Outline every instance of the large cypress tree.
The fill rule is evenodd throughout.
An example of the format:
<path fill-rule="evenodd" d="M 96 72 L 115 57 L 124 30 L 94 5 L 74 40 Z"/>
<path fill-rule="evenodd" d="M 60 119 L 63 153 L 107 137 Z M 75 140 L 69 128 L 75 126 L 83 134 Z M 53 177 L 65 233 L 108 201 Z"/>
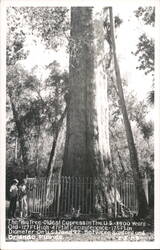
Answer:
<path fill-rule="evenodd" d="M 113 171 L 110 158 L 109 136 L 108 125 L 107 85 L 107 81 L 105 72 L 104 43 L 103 18 L 103 12 L 95 13 L 94 9 L 90 7 L 71 7 L 71 31 L 70 48 L 69 89 L 70 90 L 69 94 L 70 98 L 67 117 L 67 127 L 64 160 L 62 170 L 62 175 L 65 176 L 92 177 L 96 178 L 97 182 L 95 198 L 92 205 L 102 211 L 110 202 L 106 190 L 107 185 L 111 182 L 111 178 Z M 62 197 L 62 199 L 66 198 L 68 197 Z"/>

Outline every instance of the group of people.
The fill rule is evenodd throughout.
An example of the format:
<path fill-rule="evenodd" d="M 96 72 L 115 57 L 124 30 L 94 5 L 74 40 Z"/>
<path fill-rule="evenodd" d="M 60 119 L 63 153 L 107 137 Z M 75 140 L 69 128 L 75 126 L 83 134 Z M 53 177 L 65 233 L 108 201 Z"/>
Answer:
<path fill-rule="evenodd" d="M 9 192 L 10 194 L 10 199 L 9 214 L 9 218 L 14 218 L 16 217 L 17 201 L 19 204 L 19 215 L 22 219 L 22 217 L 27 217 L 28 212 L 27 195 L 27 183 L 26 179 L 23 179 L 21 183 L 19 185 L 19 181 L 16 179 L 15 178 L 12 182 Z"/>

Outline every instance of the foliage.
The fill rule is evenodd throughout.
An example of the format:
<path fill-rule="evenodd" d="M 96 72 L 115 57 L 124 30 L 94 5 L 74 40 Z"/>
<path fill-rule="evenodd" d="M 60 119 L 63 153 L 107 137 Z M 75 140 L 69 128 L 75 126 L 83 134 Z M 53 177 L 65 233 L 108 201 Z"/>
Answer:
<path fill-rule="evenodd" d="M 64 43 L 66 32 L 68 28 L 67 23 L 68 13 L 68 9 L 64 8 L 53 8 L 15 7 L 9 7 L 7 10 L 7 107 L 7 166 L 9 167 L 10 163 L 14 161 L 19 165 L 17 166 L 23 168 L 21 147 L 15 119 L 13 115 L 13 109 L 11 102 L 13 103 L 17 115 L 17 119 L 20 125 L 22 134 L 25 141 L 25 153 L 28 159 L 28 167 L 30 175 L 38 175 L 37 170 L 41 176 L 41 174 L 45 174 L 45 168 L 47 167 L 48 161 L 47 157 L 49 156 L 52 142 L 54 135 L 54 130 L 56 125 L 56 121 L 63 111 L 64 106 L 65 84 L 68 80 L 68 73 L 59 71 L 59 65 L 54 62 L 46 67 L 46 70 L 49 70 L 50 74 L 46 82 L 38 80 L 36 76 L 36 70 L 39 70 L 37 65 L 34 67 L 31 72 L 27 72 L 19 61 L 26 60 L 30 52 L 30 46 L 37 43 L 38 39 L 41 39 L 49 47 L 56 49 Z M 48 140 L 45 139 L 48 134 L 49 136 Z"/>
<path fill-rule="evenodd" d="M 151 90 L 148 94 L 147 100 L 150 105 L 152 106 L 154 103 L 154 90 Z"/>
<path fill-rule="evenodd" d="M 135 15 L 137 18 L 141 18 L 146 25 L 149 25 L 147 24 L 154 26 L 155 22 L 155 7 L 151 7 L 151 6 L 149 7 L 140 7 L 135 11 Z"/>
<path fill-rule="evenodd" d="M 64 44 L 64 40 L 67 38 L 69 27 L 69 12 L 68 8 L 64 7 L 54 7 L 56 8 L 50 7 L 43 7 L 45 8 L 39 7 L 38 8 L 30 7 L 28 13 L 29 13 L 28 18 L 32 28 L 34 34 L 40 36 L 47 46 L 51 47 L 51 48 L 55 49 L 63 44 Z"/>
<path fill-rule="evenodd" d="M 132 91 L 128 91 L 128 86 L 127 82 L 123 80 L 123 87 L 129 120 L 130 120 L 134 137 L 137 150 L 139 158 L 139 167 L 142 177 L 146 171 L 150 175 L 152 174 L 153 166 L 153 159 L 154 155 L 153 148 L 153 123 L 150 121 L 146 121 L 146 116 L 148 113 L 148 104 L 144 101 L 138 101 L 134 92 Z M 120 111 L 120 105 L 118 99 L 117 90 L 114 82 L 115 80 L 113 76 L 112 71 L 108 71 L 108 81 L 109 89 L 108 87 L 109 107 L 109 112 L 110 138 L 110 142 L 112 158 L 112 164 L 113 164 L 118 176 L 122 176 L 119 178 L 130 175 L 132 176 L 132 172 L 130 164 L 128 148 L 125 132 L 122 115 Z"/>
<path fill-rule="evenodd" d="M 154 44 L 154 40 L 144 33 L 140 35 L 138 44 L 137 45 L 137 49 L 135 53 L 133 54 L 136 56 L 138 56 L 139 66 L 137 66 L 137 69 L 142 70 L 146 73 L 144 74 L 153 73 L 154 71 L 154 49 L 155 45 Z M 144 7 L 140 7 L 135 11 L 135 15 L 137 18 L 141 18 L 146 25 L 150 25 L 153 27 L 154 27 L 155 21 L 155 8 L 153 7 L 148 7 L 142 8 Z"/>
<path fill-rule="evenodd" d="M 15 62 L 22 59 L 25 59 L 29 53 L 29 51 L 27 48 L 27 44 L 32 42 L 36 44 L 38 39 L 39 38 L 45 43 L 47 47 L 51 47 L 52 49 L 56 49 L 66 42 L 69 26 L 69 17 L 67 8 L 57 7 L 53 8 L 53 7 L 7 7 L 7 65 L 14 65 Z"/>
<path fill-rule="evenodd" d="M 133 54 L 137 56 L 139 56 L 138 60 L 140 64 L 137 67 L 137 69 L 142 70 L 144 70 L 145 74 L 147 74 L 154 71 L 154 40 L 150 38 L 149 39 L 145 33 L 139 37 L 139 43 L 137 45 L 137 51 Z"/>
<path fill-rule="evenodd" d="M 27 10 L 26 8 L 22 8 L 11 7 L 7 8 L 7 37 L 6 42 L 7 40 L 6 49 L 7 65 L 14 65 L 16 61 L 26 58 L 26 57 L 28 53 L 29 52 L 24 50 L 24 46 L 26 38 L 26 33 L 28 33 L 28 35 L 31 35 L 31 32 L 28 27 L 26 19 L 27 17 Z M 25 16 L 24 13 L 24 12 L 26 12 Z"/>
<path fill-rule="evenodd" d="M 68 72 L 61 73 L 57 64 L 55 68 L 52 65 L 52 69 L 48 78 L 45 82 L 40 82 L 34 74 L 30 74 L 23 69 L 20 65 L 8 67 L 7 82 L 7 98 L 8 102 L 7 109 L 8 118 L 7 123 L 7 150 L 9 155 L 7 163 L 12 162 L 15 157 L 15 142 L 18 137 L 17 129 L 15 125 L 15 121 L 12 112 L 12 106 L 10 105 L 9 94 L 10 93 L 14 102 L 16 111 L 18 115 L 18 119 L 20 122 L 26 144 L 26 153 L 28 156 L 28 169 L 30 165 L 35 169 L 34 172 L 38 171 L 40 175 L 46 173 L 42 170 L 47 167 L 48 161 L 47 157 L 49 155 L 52 142 L 56 125 L 56 122 L 59 118 L 64 108 L 64 103 L 65 89 L 65 85 L 68 80 Z M 21 159 L 21 151 L 20 146 L 18 146 L 18 152 L 16 162 L 19 162 L 19 166 L 23 166 L 23 164 L 20 159 Z M 49 136 L 48 140 L 45 140 L 46 136 Z M 17 144 L 19 145 L 19 139 Z M 39 168 L 36 170 L 37 166 Z"/>

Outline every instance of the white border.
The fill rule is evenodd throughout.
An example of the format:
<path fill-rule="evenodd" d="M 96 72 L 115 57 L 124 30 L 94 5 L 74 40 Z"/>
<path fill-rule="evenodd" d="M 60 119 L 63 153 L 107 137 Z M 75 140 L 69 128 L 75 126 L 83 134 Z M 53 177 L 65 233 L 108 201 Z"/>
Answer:
<path fill-rule="evenodd" d="M 157 1 L 156 10 L 156 28 L 155 33 L 156 31 L 155 39 L 156 37 L 155 52 L 155 101 L 154 118 L 155 130 L 154 136 L 155 146 L 155 173 L 155 235 L 156 239 L 160 241 L 160 5 L 160 1 Z M 159 250 L 160 248 L 160 242 L 159 243 Z"/>
<path fill-rule="evenodd" d="M 1 21 L 0 30 L 1 34 L 0 47 L 0 94 L 0 116 L 1 114 L 0 123 L 0 170 L 1 176 L 0 197 L 2 206 L 0 211 L 1 233 L 1 247 L 0 249 L 4 250 L 11 249 L 11 250 L 18 249 L 22 250 L 25 249 L 109 249 L 160 249 L 160 177 L 160 137 L 159 133 L 160 127 L 160 1 L 158 0 L 100 0 L 102 1 L 94 0 L 77 0 L 73 1 L 65 0 L 1 0 L 0 5 L 0 23 Z M 156 84 L 155 99 L 155 205 L 155 242 L 113 242 L 109 241 L 103 242 L 6 242 L 5 239 L 5 147 L 5 134 L 6 136 L 5 127 L 5 110 L 6 96 L 5 91 L 6 73 L 6 64 L 5 66 L 6 56 L 5 54 L 6 50 L 6 27 L 5 8 L 8 6 L 77 6 L 116 6 L 124 4 L 124 8 L 128 9 L 127 8 L 128 4 L 136 7 L 141 6 L 150 6 L 148 5 L 156 6 L 156 41 L 155 62 L 156 60 L 155 75 Z"/>
<path fill-rule="evenodd" d="M 102 1 L 94 0 L 1 0 L 5 6 L 112 6 L 114 7 L 115 6 L 124 4 L 126 7 L 126 5 L 145 6 L 153 5 L 153 6 L 157 4 L 159 0 L 124 0 L 118 1 L 120 0 L 100 0 Z"/>
<path fill-rule="evenodd" d="M 6 105 L 6 72 L 6 52 L 6 30 L 5 13 L 3 3 L 1 0 L 0 5 L 0 118 L 0 168 L 0 177 L 1 182 L 0 191 L 0 199 L 1 203 L 0 204 L 4 204 L 0 206 L 0 244 L 2 245 L 5 239 L 4 236 L 5 222 L 4 224 L 5 214 L 5 185 L 6 177 L 5 172 L 6 152 L 6 125 L 6 111 L 5 113 Z"/>

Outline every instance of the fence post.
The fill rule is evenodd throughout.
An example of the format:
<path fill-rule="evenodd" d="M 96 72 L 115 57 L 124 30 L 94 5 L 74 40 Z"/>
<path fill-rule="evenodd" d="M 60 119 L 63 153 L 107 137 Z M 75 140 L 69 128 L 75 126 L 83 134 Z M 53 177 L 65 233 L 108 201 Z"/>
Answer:
<path fill-rule="evenodd" d="M 147 202 L 148 203 L 149 203 L 149 199 L 148 190 L 148 179 L 146 174 L 145 172 L 145 177 L 143 179 L 143 186 L 146 198 Z"/>
<path fill-rule="evenodd" d="M 117 187 L 116 183 L 117 185 L 116 181 L 116 177 L 114 174 L 114 215 L 116 219 L 117 215 L 117 203 L 116 194 Z"/>
<path fill-rule="evenodd" d="M 61 188 L 61 179 L 59 175 L 58 180 L 58 185 L 57 183 L 58 187 L 58 195 L 57 208 L 57 216 L 59 216 L 60 202 Z"/>
<path fill-rule="evenodd" d="M 30 205 L 29 201 L 30 191 L 30 184 L 28 180 L 28 175 L 26 175 L 26 180 L 28 189 L 27 200 L 27 201 L 28 206 L 27 211 L 28 209 L 27 214 L 30 215 Z"/>

